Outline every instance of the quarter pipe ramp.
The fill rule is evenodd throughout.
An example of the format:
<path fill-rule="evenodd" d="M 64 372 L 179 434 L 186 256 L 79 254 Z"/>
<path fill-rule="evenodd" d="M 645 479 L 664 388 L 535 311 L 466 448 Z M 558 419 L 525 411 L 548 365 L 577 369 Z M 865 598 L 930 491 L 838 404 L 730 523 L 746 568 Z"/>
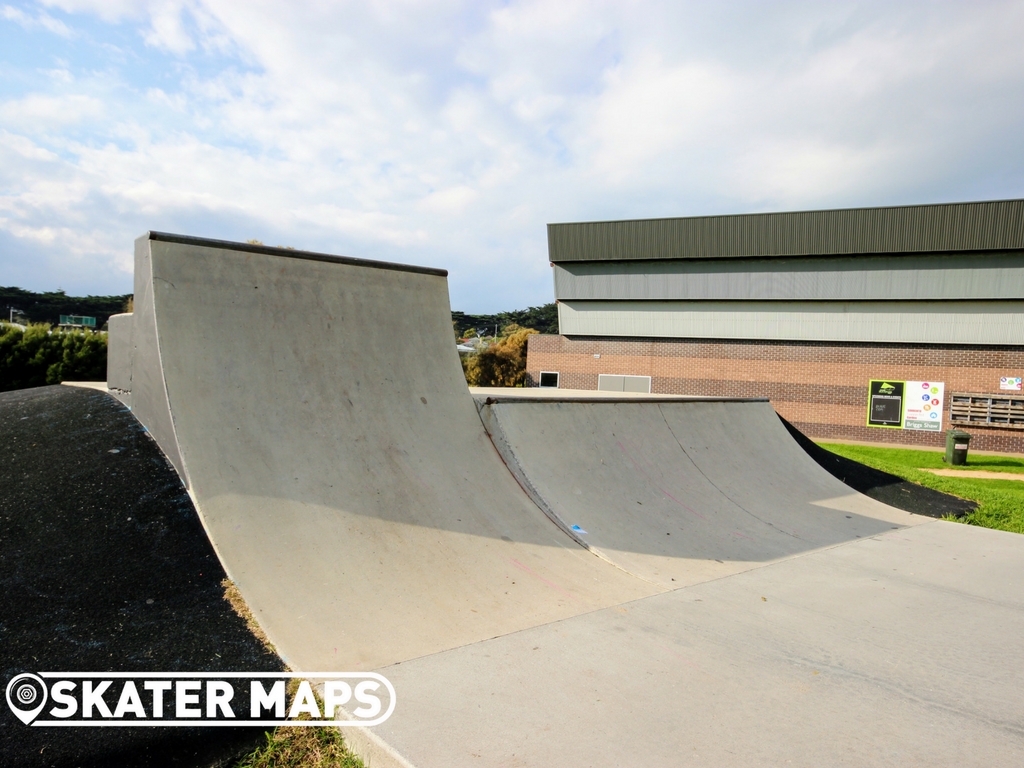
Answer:
<path fill-rule="evenodd" d="M 521 490 L 488 440 L 467 390 L 453 344 L 445 272 L 150 233 L 137 242 L 135 311 L 132 319 L 131 406 L 181 471 L 223 564 L 283 657 L 295 667 L 370 669 L 651 594 L 655 587 L 599 560 L 558 530 Z"/>
<path fill-rule="evenodd" d="M 812 461 L 790 437 L 768 401 L 719 400 L 659 401 L 574 400 L 565 402 L 508 396 L 483 398 L 479 405 L 482 420 L 508 466 L 537 503 L 576 540 L 630 573 L 665 588 L 684 586 L 748 569 L 754 565 L 914 523 L 922 519 L 854 493 Z"/>
<path fill-rule="evenodd" d="M 1024 671 L 1014 650 L 1024 622 L 1019 586 L 1024 580 L 1021 537 L 913 516 L 852 493 L 797 448 L 765 401 L 536 402 L 494 398 L 476 404 L 466 387 L 452 339 L 445 272 L 156 233 L 137 240 L 135 314 L 112 320 L 109 390 L 130 405 L 184 479 L 218 555 L 279 651 L 294 669 L 383 670 L 402 703 L 373 733 L 388 744 L 383 760 L 402 766 L 774 764 L 983 765 L 1020 763 L 1024 745 L 1019 702 Z"/>

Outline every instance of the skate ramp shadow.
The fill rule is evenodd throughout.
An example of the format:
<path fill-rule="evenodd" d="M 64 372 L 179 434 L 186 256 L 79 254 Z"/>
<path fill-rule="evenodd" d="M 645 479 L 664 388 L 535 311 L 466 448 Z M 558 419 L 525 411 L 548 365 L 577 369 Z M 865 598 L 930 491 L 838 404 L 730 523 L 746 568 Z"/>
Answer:
<path fill-rule="evenodd" d="M 478 402 L 482 421 L 504 463 L 534 502 L 556 523 L 584 545 L 603 551 L 695 560 L 765 561 L 884 532 L 914 522 L 911 516 L 859 494 L 838 481 L 808 457 L 781 425 L 768 401 L 625 402 L 489 401 Z"/>
<path fill-rule="evenodd" d="M 819 446 L 784 418 L 778 417 L 798 445 L 819 465 L 833 476 L 856 491 L 885 504 L 916 514 L 939 518 L 951 515 L 960 517 L 978 508 L 976 502 L 948 494 L 926 487 L 833 453 Z"/>

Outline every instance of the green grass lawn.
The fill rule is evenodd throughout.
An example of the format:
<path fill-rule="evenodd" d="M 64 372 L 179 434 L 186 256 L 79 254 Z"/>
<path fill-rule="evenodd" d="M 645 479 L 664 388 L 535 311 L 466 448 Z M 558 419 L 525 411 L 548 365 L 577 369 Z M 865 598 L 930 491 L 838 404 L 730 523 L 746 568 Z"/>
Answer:
<path fill-rule="evenodd" d="M 834 453 L 933 489 L 978 502 L 979 508 L 960 520 L 965 523 L 1024 534 L 1024 482 L 1016 480 L 982 479 L 938 476 L 921 470 L 927 468 L 961 469 L 1024 474 L 1024 460 L 1005 456 L 984 456 L 969 454 L 967 467 L 952 467 L 942 462 L 943 452 L 911 449 L 839 444 L 820 442 L 821 447 Z"/>

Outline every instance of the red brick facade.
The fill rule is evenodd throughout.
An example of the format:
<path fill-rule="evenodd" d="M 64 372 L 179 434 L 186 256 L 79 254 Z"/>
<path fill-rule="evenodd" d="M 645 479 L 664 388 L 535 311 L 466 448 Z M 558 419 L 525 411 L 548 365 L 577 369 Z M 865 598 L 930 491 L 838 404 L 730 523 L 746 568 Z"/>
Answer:
<path fill-rule="evenodd" d="M 653 393 L 740 397 L 768 397 L 781 415 L 809 436 L 931 446 L 943 446 L 945 433 L 866 427 L 868 381 L 874 379 L 945 382 L 944 429 L 949 427 L 949 397 L 952 392 L 999 393 L 1000 376 L 1024 376 L 1024 346 L 918 345 L 856 343 L 590 337 L 540 335 L 529 337 L 526 386 L 538 386 L 540 371 L 559 372 L 559 388 L 597 390 L 599 373 L 651 376 Z M 971 426 L 972 449 L 1024 453 L 1024 429 Z"/>

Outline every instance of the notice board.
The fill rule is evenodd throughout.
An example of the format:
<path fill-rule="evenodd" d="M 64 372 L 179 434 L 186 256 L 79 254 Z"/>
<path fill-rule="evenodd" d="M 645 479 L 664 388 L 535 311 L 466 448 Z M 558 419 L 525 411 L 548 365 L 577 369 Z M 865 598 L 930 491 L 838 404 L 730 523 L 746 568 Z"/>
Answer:
<path fill-rule="evenodd" d="M 870 380 L 869 385 L 868 412 L 867 425 L 872 427 L 903 428 L 903 406 L 905 382 L 888 380 Z"/>
<path fill-rule="evenodd" d="M 900 381 L 887 379 L 885 380 L 870 380 L 869 386 L 867 426 L 876 427 L 915 430 L 942 431 L 942 416 L 944 397 L 944 383 L 927 381 Z"/>

